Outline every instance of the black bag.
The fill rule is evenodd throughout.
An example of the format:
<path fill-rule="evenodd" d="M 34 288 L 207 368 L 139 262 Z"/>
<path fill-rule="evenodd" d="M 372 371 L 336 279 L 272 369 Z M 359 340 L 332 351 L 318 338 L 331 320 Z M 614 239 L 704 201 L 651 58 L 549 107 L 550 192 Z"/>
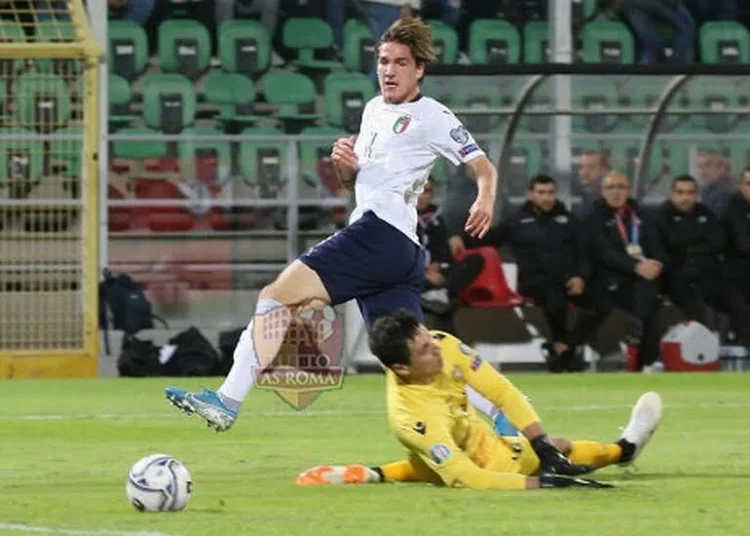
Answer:
<path fill-rule="evenodd" d="M 147 341 L 141 340 L 134 336 L 129 334 L 125 334 L 122 341 L 122 347 L 120 355 L 117 362 L 117 368 L 120 376 L 131 377 L 145 377 L 161 375 L 161 365 L 159 361 L 160 348 L 151 341 Z"/>
<path fill-rule="evenodd" d="M 169 340 L 169 344 L 177 347 L 167 362 L 162 365 L 161 374 L 165 376 L 209 376 L 214 374 L 221 362 L 221 358 L 218 352 L 195 326 L 181 332 Z"/>
<path fill-rule="evenodd" d="M 246 328 L 237 328 L 237 329 L 221 332 L 218 334 L 218 343 L 221 360 L 215 374 L 223 376 L 227 375 L 233 364 L 233 355 L 236 347 L 242 334 Z"/>
<path fill-rule="evenodd" d="M 121 330 L 128 335 L 134 334 L 143 329 L 150 329 L 154 327 L 153 319 L 158 319 L 165 327 L 169 327 L 164 320 L 153 314 L 151 305 L 141 288 L 126 274 L 113 275 L 109 269 L 103 269 L 103 279 L 99 285 L 99 296 L 100 306 L 99 317 L 100 327 L 105 333 L 105 348 L 108 356 L 110 353 L 108 332 L 110 328 L 108 311 L 112 316 L 112 322 L 111 329 Z"/>

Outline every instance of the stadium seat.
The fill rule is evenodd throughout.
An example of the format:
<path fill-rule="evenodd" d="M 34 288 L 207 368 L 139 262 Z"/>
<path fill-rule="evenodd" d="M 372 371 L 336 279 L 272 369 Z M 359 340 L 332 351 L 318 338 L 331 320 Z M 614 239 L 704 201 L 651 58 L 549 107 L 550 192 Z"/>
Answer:
<path fill-rule="evenodd" d="M 132 214 L 131 208 L 127 207 L 115 207 L 109 206 L 107 219 L 108 223 L 108 230 L 111 232 L 121 232 L 129 230 L 131 226 Z M 127 194 L 116 186 L 110 183 L 108 186 L 108 200 L 123 200 L 127 198 Z"/>
<path fill-rule="evenodd" d="M 176 20 L 172 19 L 161 23 L 158 30 L 158 54 L 161 70 L 166 73 L 177 73 L 182 74 L 192 79 L 198 78 L 209 66 L 211 55 L 211 42 L 209 33 L 205 26 L 194 20 Z"/>
<path fill-rule="evenodd" d="M 72 42 L 77 39 L 74 26 L 70 25 L 61 25 L 55 22 L 37 22 L 35 29 L 35 33 L 34 38 L 41 42 Z M 72 78 L 78 75 L 83 70 L 83 61 L 70 59 L 37 59 L 35 62 L 38 73 L 52 73 L 61 76 Z"/>
<path fill-rule="evenodd" d="M 148 43 L 145 31 L 140 25 L 131 21 L 121 20 L 113 20 L 108 23 L 109 57 L 109 72 L 119 75 L 131 82 L 143 73 L 148 61 Z"/>
<path fill-rule="evenodd" d="M 620 140 L 616 141 L 604 140 L 602 143 L 602 152 L 608 156 L 611 168 L 624 172 L 629 177 L 634 177 L 637 166 L 638 157 L 642 142 L 642 139 L 634 139 L 632 140 Z M 641 130 L 640 137 L 643 135 Z"/>
<path fill-rule="evenodd" d="M 473 21 L 469 29 L 469 58 L 473 64 L 515 64 L 520 61 L 521 53 L 521 38 L 518 29 L 507 21 L 492 19 L 482 19 Z"/>
<path fill-rule="evenodd" d="M 26 35 L 21 26 L 9 20 L 4 19 L 0 25 L 0 43 L 21 43 L 27 40 Z M 0 76 L 6 78 L 24 69 L 25 61 L 21 59 L 0 58 Z"/>
<path fill-rule="evenodd" d="M 613 81 L 604 77 L 582 77 L 572 79 L 572 104 L 574 109 L 591 110 L 619 107 L 620 103 L 618 88 Z M 592 133 L 603 133 L 610 132 L 616 128 L 620 117 L 616 115 L 574 115 L 572 121 L 574 131 L 586 131 Z"/>
<path fill-rule="evenodd" d="M 546 63 L 550 61 L 550 51 L 548 35 L 548 23 L 545 21 L 534 21 L 526 24 L 523 29 L 524 63 L 537 64 L 542 63 Z"/>
<path fill-rule="evenodd" d="M 116 129 L 124 125 L 132 123 L 138 116 L 131 113 L 130 105 L 131 107 L 132 94 L 130 86 L 124 78 L 118 75 L 110 74 L 108 77 L 108 94 L 109 112 L 108 121 L 111 129 Z"/>
<path fill-rule="evenodd" d="M 581 34 L 583 46 L 583 62 L 590 63 L 630 64 L 634 62 L 635 57 L 633 36 L 627 26 L 622 22 L 602 20 L 590 22 L 584 25 Z"/>
<path fill-rule="evenodd" d="M 740 119 L 737 114 L 727 114 L 711 115 L 699 112 L 704 110 L 719 111 L 729 108 L 736 108 L 740 106 L 740 98 L 737 87 L 731 79 L 719 77 L 694 77 L 688 82 L 687 93 L 689 101 L 689 108 L 696 112 L 688 117 L 689 127 L 691 131 L 716 134 L 729 134 Z"/>
<path fill-rule="evenodd" d="M 82 170 L 83 132 L 79 125 L 74 125 L 56 132 L 55 136 L 60 138 L 51 141 L 49 147 L 49 162 L 48 167 L 51 174 L 79 178 Z"/>
<path fill-rule="evenodd" d="M 439 20 L 432 19 L 427 21 L 432 31 L 433 41 L 433 48 L 437 58 L 435 63 L 451 65 L 456 63 L 458 52 L 458 37 L 456 31 L 446 24 Z"/>
<path fill-rule="evenodd" d="M 529 111 L 536 111 L 551 110 L 553 102 L 552 96 L 553 88 L 553 83 L 552 79 L 548 79 L 535 89 L 526 105 L 523 111 L 523 115 L 519 123 L 519 131 L 540 134 L 546 134 L 550 132 L 550 128 L 552 116 L 548 115 L 537 115 L 525 114 Z M 514 88 L 515 95 L 519 95 L 520 87 Z M 515 104 L 515 98 L 512 103 Z"/>
<path fill-rule="evenodd" d="M 196 221 L 195 217 L 183 207 L 175 206 L 149 206 L 147 207 L 136 207 L 133 211 L 135 220 L 144 215 L 147 220 L 149 229 L 155 232 L 179 232 L 188 231 L 194 228 Z M 175 200 L 186 199 L 176 183 L 169 180 L 138 178 L 135 182 L 135 199 L 150 200 Z"/>
<path fill-rule="evenodd" d="M 303 182 L 300 189 L 300 198 L 319 197 L 321 185 L 332 195 L 336 195 L 341 188 L 332 167 L 331 158 L 330 159 L 332 146 L 336 139 L 347 135 L 346 131 L 328 126 L 313 126 L 302 130 L 302 135 L 319 136 L 329 136 L 329 139 L 321 140 L 301 141 L 299 145 L 300 149 L 300 172 Z"/>
<path fill-rule="evenodd" d="M 496 77 L 489 77 L 473 76 L 468 78 L 456 78 L 451 83 L 451 91 L 446 101 L 470 132 L 477 134 L 486 133 L 498 130 L 505 123 L 506 117 L 495 114 L 462 114 L 460 109 L 471 109 L 480 111 L 484 109 L 500 107 L 502 103 L 501 90 L 497 81 Z"/>
<path fill-rule="evenodd" d="M 218 187 L 228 178 L 231 168 L 231 148 L 229 142 L 217 140 L 206 140 L 196 139 L 195 136 L 222 136 L 223 132 L 211 127 L 194 127 L 182 131 L 183 141 L 178 142 L 178 155 L 180 162 L 180 170 L 184 177 L 196 179 L 212 187 Z"/>
<path fill-rule="evenodd" d="M 309 121 L 317 119 L 323 115 L 316 113 L 316 93 L 315 86 L 312 80 L 303 74 L 292 72 L 269 72 L 264 79 L 264 95 L 268 103 L 278 107 L 274 116 L 284 121 Z"/>
<path fill-rule="evenodd" d="M 143 98 L 143 116 L 148 126 L 158 128 L 169 134 L 175 134 L 193 123 L 196 111 L 196 98 L 192 81 L 180 74 L 150 74 L 144 77 L 142 90 Z"/>
<path fill-rule="evenodd" d="M 358 19 L 350 19 L 344 24 L 343 35 L 343 59 L 346 69 L 351 71 L 370 72 L 374 68 L 375 62 L 375 47 L 376 41 L 370 28 L 362 21 Z"/>
<path fill-rule="evenodd" d="M 501 175 L 504 177 L 507 193 L 512 196 L 521 196 L 525 195 L 529 179 L 542 171 L 542 149 L 541 142 L 537 141 L 514 141 L 511 146 L 511 152 L 508 162 L 508 166 L 506 170 L 500 170 Z"/>
<path fill-rule="evenodd" d="M 331 73 L 324 79 L 324 98 L 327 118 L 330 125 L 344 129 L 348 132 L 355 133 L 359 131 L 362 113 L 365 105 L 375 94 L 372 82 L 367 76 L 361 73 Z"/>
<path fill-rule="evenodd" d="M 129 127 L 118 131 L 117 136 L 125 136 L 146 135 L 152 138 L 145 140 L 117 140 L 112 142 L 110 169 L 118 173 L 126 173 L 132 176 L 143 169 L 147 160 L 165 158 L 168 153 L 167 143 L 159 140 L 159 132 L 145 127 Z"/>
<path fill-rule="evenodd" d="M 271 38 L 267 29 L 258 22 L 253 20 L 234 19 L 224 22 L 218 29 L 219 40 L 218 45 L 218 54 L 223 70 L 233 73 L 238 73 L 253 77 L 257 77 L 269 68 L 271 57 Z"/>
<path fill-rule="evenodd" d="M 21 128 L 1 128 L 0 133 L 0 187 L 10 187 L 11 196 L 17 198 L 24 198 L 30 190 L 32 185 L 38 183 L 44 171 L 43 152 L 43 142 L 19 136 L 33 136 L 34 132 Z"/>
<path fill-rule="evenodd" d="M 207 76 L 204 81 L 204 87 L 205 97 L 207 102 L 218 106 L 219 111 L 218 120 L 225 123 L 234 122 L 241 124 L 251 124 L 268 118 L 253 114 L 252 106 L 256 99 L 256 91 L 251 79 L 243 75 L 235 73 L 215 73 Z"/>
<path fill-rule="evenodd" d="M 703 63 L 714 64 L 745 64 L 750 63 L 750 33 L 746 27 L 737 21 L 711 21 L 703 24 L 700 28 L 699 34 L 701 57 Z"/>
<path fill-rule="evenodd" d="M 343 68 L 343 63 L 331 60 L 315 59 L 315 50 L 330 50 L 334 45 L 332 29 L 328 23 L 318 18 L 290 18 L 285 22 L 282 32 L 284 46 L 297 51 L 297 59 L 291 63 L 303 68 L 317 70 L 330 70 Z"/>
<path fill-rule="evenodd" d="M 470 307 L 513 307 L 523 304 L 524 300 L 518 293 L 511 289 L 505 276 L 500 255 L 494 247 L 481 247 L 474 249 L 468 249 L 455 257 L 459 261 L 469 255 L 476 254 L 480 255 L 484 261 L 484 268 L 474 281 L 461 291 L 459 298 Z"/>
<path fill-rule="evenodd" d="M 280 197 L 287 181 L 288 169 L 288 158 L 289 142 L 276 140 L 271 138 L 258 141 L 243 141 L 240 145 L 240 168 L 244 182 L 253 187 L 258 187 L 259 198 L 275 198 Z M 241 135 L 271 137 L 281 135 L 279 130 L 270 127 L 246 128 Z"/>
<path fill-rule="evenodd" d="M 16 100 L 16 119 L 22 126 L 34 129 L 40 132 L 50 132 L 65 126 L 71 117 L 71 101 L 68 86 L 62 78 L 52 75 L 25 73 L 18 77 L 15 90 Z"/>
<path fill-rule="evenodd" d="M 596 14 L 598 0 L 572 0 L 572 17 L 573 33 L 576 34 L 587 20 L 590 20 Z"/>

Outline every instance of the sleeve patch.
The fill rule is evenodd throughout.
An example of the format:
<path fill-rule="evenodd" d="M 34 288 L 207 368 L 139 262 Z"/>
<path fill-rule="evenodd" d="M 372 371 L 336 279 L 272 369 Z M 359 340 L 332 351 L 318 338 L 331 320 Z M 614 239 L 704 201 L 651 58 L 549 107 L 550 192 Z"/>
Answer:
<path fill-rule="evenodd" d="M 460 125 L 450 130 L 450 135 L 453 140 L 460 145 L 466 144 L 469 139 L 469 134 L 467 130 L 463 125 Z"/>
<path fill-rule="evenodd" d="M 459 343 L 459 348 L 461 352 L 462 353 L 467 356 L 471 356 L 472 352 L 471 348 L 467 345 L 463 343 Z"/>
<path fill-rule="evenodd" d="M 481 356 L 477 355 L 472 362 L 470 366 L 470 367 L 472 371 L 476 371 L 481 365 L 482 364 L 482 360 Z"/>
<path fill-rule="evenodd" d="M 479 150 L 479 147 L 474 143 L 472 143 L 461 148 L 458 152 L 461 157 L 465 157 L 470 154 Z"/>
<path fill-rule="evenodd" d="M 451 452 L 450 448 L 446 444 L 439 443 L 432 446 L 429 451 L 429 455 L 431 460 L 437 465 L 441 465 L 447 461 L 451 456 Z"/>

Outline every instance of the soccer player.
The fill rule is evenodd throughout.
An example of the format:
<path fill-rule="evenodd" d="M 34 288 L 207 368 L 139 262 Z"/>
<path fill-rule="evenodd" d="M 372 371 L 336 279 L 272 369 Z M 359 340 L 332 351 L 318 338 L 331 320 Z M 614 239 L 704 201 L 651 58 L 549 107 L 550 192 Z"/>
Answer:
<path fill-rule="evenodd" d="M 419 85 L 428 63 L 435 59 L 430 27 L 416 18 L 402 18 L 395 22 L 380 39 L 377 46 L 377 69 L 381 94 L 368 102 L 363 112 L 359 136 L 336 140 L 332 152 L 332 160 L 342 185 L 354 187 L 356 204 L 348 226 L 314 247 L 283 270 L 274 282 L 262 289 L 253 318 L 242 335 L 234 353 L 234 365 L 219 390 L 191 393 L 176 387 L 166 388 L 166 396 L 175 406 L 189 413 L 197 413 L 218 431 L 229 429 L 235 421 L 240 407 L 254 384 L 254 373 L 268 365 L 278 354 L 281 342 L 278 338 L 263 337 L 265 320 L 271 312 L 312 300 L 318 300 L 333 305 L 356 299 L 368 327 L 377 317 L 405 308 L 422 319 L 420 296 L 424 279 L 424 255 L 418 241 L 416 203 L 437 158 L 442 155 L 456 165 L 465 163 L 477 182 L 478 192 L 464 228 L 471 236 L 483 237 L 491 226 L 497 186 L 497 171 L 469 133 L 452 112 L 437 101 L 421 95 Z"/>
<path fill-rule="evenodd" d="M 662 402 L 658 394 L 651 392 L 643 395 L 633 409 L 631 419 L 616 444 L 549 438 L 535 411 L 513 384 L 458 339 L 446 333 L 428 332 L 409 311 L 400 311 L 375 321 L 370 337 L 371 350 L 387 368 L 387 411 L 391 428 L 408 453 L 406 460 L 374 468 L 357 465 L 316 467 L 301 474 L 297 481 L 301 485 L 395 481 L 441 483 L 451 487 L 466 487 L 474 489 L 525 489 L 574 486 L 605 487 L 610 485 L 576 476 L 590 470 L 612 464 L 631 464 L 651 438 L 661 418 Z M 467 384 L 499 406 L 525 437 L 497 437 L 467 402 L 465 391 Z"/>

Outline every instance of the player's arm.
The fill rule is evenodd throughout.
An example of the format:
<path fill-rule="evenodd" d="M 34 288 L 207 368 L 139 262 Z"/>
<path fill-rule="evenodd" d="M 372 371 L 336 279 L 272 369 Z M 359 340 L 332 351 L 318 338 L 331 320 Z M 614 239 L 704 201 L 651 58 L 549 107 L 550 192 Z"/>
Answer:
<path fill-rule="evenodd" d="M 466 163 L 477 183 L 478 193 L 475 201 L 469 209 L 469 217 L 465 225 L 465 231 L 473 237 L 482 238 L 489 232 L 492 222 L 497 191 L 498 173 L 495 167 L 484 154 Z"/>

